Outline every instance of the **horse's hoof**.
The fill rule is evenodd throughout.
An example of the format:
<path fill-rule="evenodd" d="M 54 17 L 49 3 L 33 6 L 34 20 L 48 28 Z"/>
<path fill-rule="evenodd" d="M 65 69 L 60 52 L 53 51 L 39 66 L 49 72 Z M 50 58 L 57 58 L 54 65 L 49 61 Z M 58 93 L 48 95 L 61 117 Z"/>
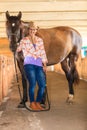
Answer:
<path fill-rule="evenodd" d="M 41 103 L 39 104 L 44 108 L 46 108 L 46 105 Z"/>
<path fill-rule="evenodd" d="M 25 108 L 25 103 L 24 102 L 20 102 L 17 107 L 18 108 Z"/>
<path fill-rule="evenodd" d="M 66 101 L 66 103 L 71 104 L 73 104 L 73 95 L 69 95 Z"/>
<path fill-rule="evenodd" d="M 69 100 L 69 98 L 67 98 L 66 103 L 70 105 L 74 103 L 73 102 L 72 100 Z"/>

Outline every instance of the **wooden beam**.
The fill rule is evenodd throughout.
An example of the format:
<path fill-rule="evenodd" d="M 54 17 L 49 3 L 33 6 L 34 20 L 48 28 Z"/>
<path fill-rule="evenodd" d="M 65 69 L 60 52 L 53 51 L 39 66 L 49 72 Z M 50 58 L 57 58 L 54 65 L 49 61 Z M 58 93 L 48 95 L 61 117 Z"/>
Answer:
<path fill-rule="evenodd" d="M 26 0 L 26 2 L 54 2 L 65 1 L 63 0 Z M 25 2 L 25 0 L 0 0 L 0 2 L 13 2 L 11 1 L 15 2 L 19 2 L 17 1 L 21 2 Z M 74 1 L 83 1 L 81 0 L 73 0 Z M 69 2 L 70 1 L 73 1 L 71 0 L 64 0 L 67 1 Z M 84 1 L 86 1 L 86 0 L 82 0 Z"/>
<path fill-rule="evenodd" d="M 32 21 L 36 20 L 40 21 L 41 20 L 45 21 L 46 20 L 50 20 L 48 21 L 52 20 L 50 21 L 54 20 L 52 21 L 59 20 L 64 20 L 62 21 L 67 20 L 87 20 L 87 12 L 44 12 L 32 13 L 34 12 L 30 13 L 29 12 L 28 13 L 24 13 L 22 14 L 22 18 L 25 22 L 26 21 L 34 20 Z M 1 14 L 0 17 L 0 21 L 6 21 L 5 13 L 3 14 Z"/>
<path fill-rule="evenodd" d="M 56 1 L 44 2 L 13 2 L 15 1 L 11 2 L 0 2 L 0 12 L 4 12 L 8 10 L 8 11 L 12 12 L 16 12 L 20 11 L 25 12 L 40 11 L 82 11 L 87 10 L 87 1 L 86 1 L 80 0 L 82 1 L 58 1 L 54 2 Z"/>

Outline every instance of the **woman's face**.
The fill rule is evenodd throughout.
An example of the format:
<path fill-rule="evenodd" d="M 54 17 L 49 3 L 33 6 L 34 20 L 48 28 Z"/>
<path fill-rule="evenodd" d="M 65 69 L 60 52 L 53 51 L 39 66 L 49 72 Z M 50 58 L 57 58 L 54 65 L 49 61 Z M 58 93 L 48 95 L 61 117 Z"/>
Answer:
<path fill-rule="evenodd" d="M 29 35 L 32 36 L 36 34 L 37 30 L 36 28 L 29 28 Z"/>

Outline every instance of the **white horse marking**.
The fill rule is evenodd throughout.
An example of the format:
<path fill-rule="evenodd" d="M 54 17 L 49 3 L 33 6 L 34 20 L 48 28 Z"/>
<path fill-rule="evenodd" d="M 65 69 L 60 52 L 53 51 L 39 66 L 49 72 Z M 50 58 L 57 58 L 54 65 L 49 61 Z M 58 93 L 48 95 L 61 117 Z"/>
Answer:
<path fill-rule="evenodd" d="M 12 27 L 16 26 L 15 25 L 15 23 L 12 23 Z"/>

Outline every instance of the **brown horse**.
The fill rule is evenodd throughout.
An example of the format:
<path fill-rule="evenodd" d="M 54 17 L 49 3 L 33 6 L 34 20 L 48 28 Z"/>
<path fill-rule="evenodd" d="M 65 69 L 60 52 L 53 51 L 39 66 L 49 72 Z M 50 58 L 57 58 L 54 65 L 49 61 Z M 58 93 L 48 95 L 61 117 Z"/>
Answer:
<path fill-rule="evenodd" d="M 58 27 L 51 28 L 45 29 L 39 29 L 37 33 L 37 36 L 41 37 L 43 39 L 46 52 L 48 60 L 48 64 L 46 65 L 53 65 L 57 63 L 61 63 L 62 69 L 64 70 L 66 77 L 68 81 L 69 87 L 69 91 L 68 102 L 72 102 L 72 99 L 74 95 L 73 83 L 74 84 L 78 83 L 79 79 L 79 77 L 78 73 L 76 69 L 75 61 L 77 61 L 79 54 L 81 50 L 82 42 L 81 35 L 74 29 L 70 27 L 60 26 Z M 21 21 L 21 18 L 22 14 L 20 11 L 19 14 L 16 16 L 10 16 L 9 12 L 7 10 L 6 15 L 7 20 L 6 22 L 6 26 L 8 38 L 10 39 L 10 48 L 12 51 L 12 52 L 16 53 L 17 44 L 24 36 L 28 35 L 28 31 L 29 23 L 28 23 Z M 27 100 L 27 87 L 26 80 L 23 68 L 23 59 L 21 59 L 20 54 L 18 54 L 17 59 L 18 66 L 22 75 L 23 91 L 23 102 L 21 103 L 25 103 Z"/>

